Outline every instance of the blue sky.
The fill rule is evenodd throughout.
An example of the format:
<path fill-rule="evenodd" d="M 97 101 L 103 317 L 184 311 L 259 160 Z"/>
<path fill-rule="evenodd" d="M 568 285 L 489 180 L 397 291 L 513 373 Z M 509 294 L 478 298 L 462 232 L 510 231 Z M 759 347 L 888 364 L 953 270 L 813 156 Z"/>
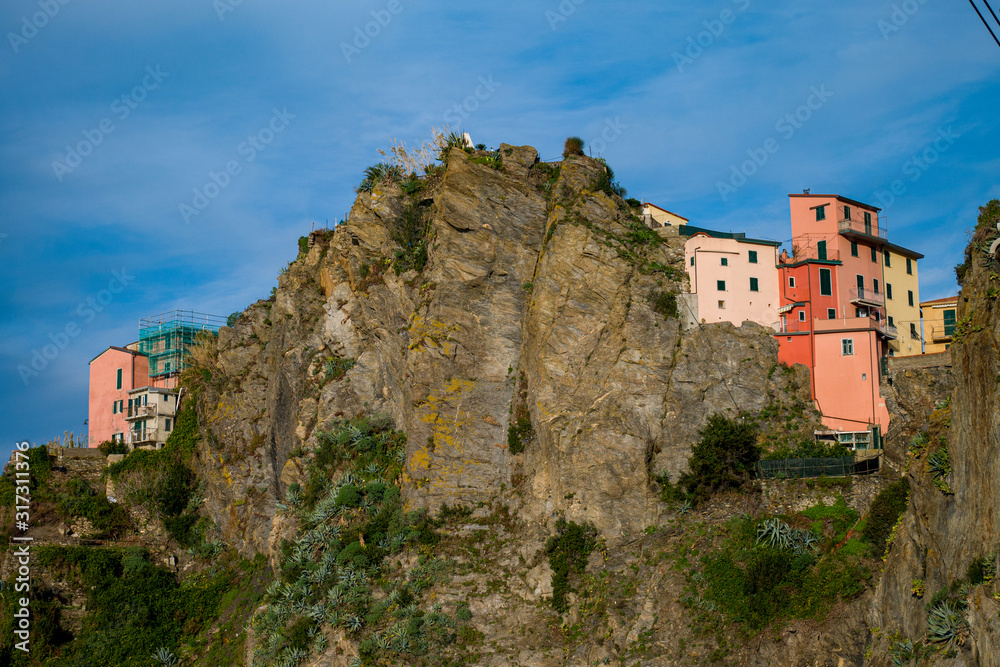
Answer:
<path fill-rule="evenodd" d="M 228 315 L 269 294 L 280 268 L 296 255 L 296 239 L 311 229 L 342 218 L 354 199 L 353 187 L 394 137 L 413 145 L 456 117 L 477 142 L 535 145 L 544 159 L 558 159 L 565 136 L 578 134 L 608 160 L 630 195 L 659 204 L 702 226 L 788 239 L 788 194 L 810 188 L 883 206 L 891 241 L 925 253 L 920 270 L 922 300 L 955 293 L 954 275 L 979 205 L 999 195 L 1000 52 L 975 13 L 965 3 L 934 0 L 820 3 L 739 1 L 651 3 L 580 0 L 502 3 L 479 9 L 465 3 L 398 0 L 357 2 L 345 7 L 307 0 L 291 3 L 246 0 L 148 1 L 12 0 L 0 8 L 0 83 L 0 277 L 0 449 L 22 440 L 42 442 L 68 429 L 80 433 L 87 415 L 88 361 L 108 345 L 134 341 L 140 317 L 176 308 Z M 35 376 L 18 373 L 44 345 L 61 343 L 58 354 Z M 181 207 L 204 205 L 195 216 Z"/>

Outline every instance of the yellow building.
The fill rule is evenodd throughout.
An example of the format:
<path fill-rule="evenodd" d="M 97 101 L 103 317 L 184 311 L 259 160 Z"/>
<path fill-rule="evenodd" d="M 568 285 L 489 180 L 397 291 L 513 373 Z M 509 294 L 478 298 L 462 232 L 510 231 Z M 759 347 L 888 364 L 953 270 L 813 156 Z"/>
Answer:
<path fill-rule="evenodd" d="M 883 249 L 883 277 L 887 323 L 896 328 L 897 336 L 889 341 L 889 356 L 909 356 L 922 354 L 922 343 L 917 261 L 923 258 L 922 254 L 887 242 Z"/>
<path fill-rule="evenodd" d="M 925 342 L 924 353 L 929 354 L 945 351 L 950 345 L 956 321 L 958 296 L 927 301 L 919 303 L 923 320 L 923 329 Z"/>

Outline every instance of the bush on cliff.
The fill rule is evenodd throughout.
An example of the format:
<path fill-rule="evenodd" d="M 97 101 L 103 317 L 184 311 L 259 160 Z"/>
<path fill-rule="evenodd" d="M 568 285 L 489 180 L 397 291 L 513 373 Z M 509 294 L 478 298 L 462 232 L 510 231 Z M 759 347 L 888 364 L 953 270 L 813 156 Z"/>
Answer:
<path fill-rule="evenodd" d="M 681 475 L 673 495 L 694 502 L 706 500 L 715 492 L 741 488 L 753 478 L 755 465 L 760 458 L 761 451 L 757 444 L 757 427 L 755 422 L 741 418 L 730 419 L 720 412 L 710 416 L 705 426 L 699 433 L 701 439 L 693 448 L 688 463 L 689 470 Z"/>

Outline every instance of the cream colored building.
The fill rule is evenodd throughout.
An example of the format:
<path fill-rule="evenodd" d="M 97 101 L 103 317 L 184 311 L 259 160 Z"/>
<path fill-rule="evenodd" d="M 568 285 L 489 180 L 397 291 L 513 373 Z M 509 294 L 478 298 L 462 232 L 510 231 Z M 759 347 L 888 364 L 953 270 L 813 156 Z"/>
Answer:
<path fill-rule="evenodd" d="M 886 243 L 883 247 L 883 279 L 887 325 L 895 327 L 898 336 L 889 339 L 889 356 L 910 356 L 923 354 L 921 327 L 921 321 L 918 282 L 918 260 L 924 258 L 922 254 L 891 243 Z"/>
<path fill-rule="evenodd" d="M 958 296 L 927 301 L 919 303 L 923 322 L 924 343 L 924 354 L 943 352 L 950 346 L 957 318 L 957 308 Z"/>
<path fill-rule="evenodd" d="M 648 225 L 653 228 L 662 227 L 677 227 L 688 224 L 688 219 L 653 204 L 647 202 L 642 205 L 642 214 Z"/>
<path fill-rule="evenodd" d="M 125 419 L 128 425 L 124 440 L 130 449 L 141 448 L 161 449 L 174 427 L 179 397 L 177 391 L 155 387 L 142 387 L 128 392 L 128 403 L 125 414 Z"/>

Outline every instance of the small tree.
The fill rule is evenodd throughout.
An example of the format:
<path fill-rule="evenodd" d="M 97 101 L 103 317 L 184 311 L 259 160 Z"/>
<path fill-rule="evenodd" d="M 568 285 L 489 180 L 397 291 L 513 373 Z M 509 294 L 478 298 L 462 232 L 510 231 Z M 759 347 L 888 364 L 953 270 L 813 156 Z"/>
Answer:
<path fill-rule="evenodd" d="M 571 155 L 584 155 L 584 142 L 581 138 L 573 136 L 566 139 L 564 146 L 563 157 L 565 158 Z"/>
<path fill-rule="evenodd" d="M 760 458 L 761 451 L 757 443 L 757 425 L 751 420 L 731 420 L 721 413 L 716 413 L 710 416 L 705 426 L 699 433 L 701 440 L 692 449 L 692 454 L 688 462 L 689 470 L 680 477 L 678 484 L 688 497 L 696 502 L 707 499 L 712 493 L 723 490 L 740 488 L 753 477 L 754 466 Z"/>

